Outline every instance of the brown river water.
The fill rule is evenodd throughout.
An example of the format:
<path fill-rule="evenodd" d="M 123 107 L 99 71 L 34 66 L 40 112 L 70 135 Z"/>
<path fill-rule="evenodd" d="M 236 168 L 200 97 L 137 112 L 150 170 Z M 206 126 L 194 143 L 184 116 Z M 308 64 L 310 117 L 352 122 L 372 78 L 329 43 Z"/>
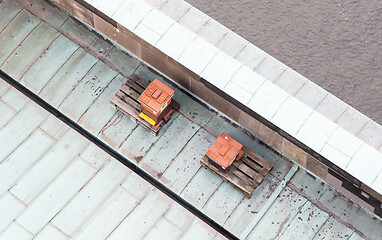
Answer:
<path fill-rule="evenodd" d="M 218 0 L 185 0 L 279 60 L 363 113 L 380 124 L 382 124 L 382 0 L 232 0 L 228 1 Z"/>

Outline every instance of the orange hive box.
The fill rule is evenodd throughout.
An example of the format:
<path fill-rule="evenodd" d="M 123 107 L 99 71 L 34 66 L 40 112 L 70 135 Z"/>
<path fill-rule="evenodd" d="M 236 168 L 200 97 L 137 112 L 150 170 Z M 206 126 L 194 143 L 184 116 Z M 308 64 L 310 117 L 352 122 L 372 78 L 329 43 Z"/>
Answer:
<path fill-rule="evenodd" d="M 225 133 L 221 133 L 221 135 L 217 138 L 213 144 L 209 149 L 205 155 L 218 164 L 224 169 L 230 166 L 230 165 L 236 157 L 237 157 L 243 146 L 243 145 L 239 143 L 226 134 Z"/>
<path fill-rule="evenodd" d="M 171 99 L 175 92 L 157 79 L 154 79 L 152 83 L 148 86 L 140 96 L 138 99 L 143 105 L 153 111 L 154 114 L 157 114 L 161 112 L 169 103 Z"/>

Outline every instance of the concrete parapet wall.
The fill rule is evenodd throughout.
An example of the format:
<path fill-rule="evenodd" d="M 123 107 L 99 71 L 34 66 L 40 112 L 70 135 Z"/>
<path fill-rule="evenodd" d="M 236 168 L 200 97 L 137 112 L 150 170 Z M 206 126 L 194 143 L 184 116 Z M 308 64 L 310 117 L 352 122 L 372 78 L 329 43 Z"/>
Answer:
<path fill-rule="evenodd" d="M 334 186 L 378 215 L 382 216 L 381 206 L 382 196 L 382 127 L 354 109 L 223 26 L 183 1 L 137 0 L 115 1 L 50 0 L 59 6 L 69 12 L 92 28 L 153 67 L 214 107 L 279 151 L 316 175 Z"/>

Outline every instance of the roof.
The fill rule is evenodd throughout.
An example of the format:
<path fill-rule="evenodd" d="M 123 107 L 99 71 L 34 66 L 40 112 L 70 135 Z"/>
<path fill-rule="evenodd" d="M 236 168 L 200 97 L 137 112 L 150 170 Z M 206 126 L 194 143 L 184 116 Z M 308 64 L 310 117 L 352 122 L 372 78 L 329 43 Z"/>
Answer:
<path fill-rule="evenodd" d="M 0 60 L 1 69 L 99 139 L 166 186 L 233 234 L 240 236 L 250 225 L 248 240 L 262 236 L 281 237 L 292 237 L 297 234 L 301 240 L 324 236 L 328 238 L 358 238 L 381 239 L 382 233 L 381 222 L 361 207 L 318 179 L 313 178 L 303 170 L 298 170 L 287 183 L 283 183 L 283 178 L 290 173 L 291 163 L 257 138 L 210 109 L 187 93 L 178 89 L 173 98 L 181 104 L 180 110 L 175 113 L 157 138 L 109 105 L 110 99 L 126 80 L 126 76 L 136 74 L 148 82 L 155 78 L 165 81 L 165 77 L 154 73 L 144 63 L 122 51 L 43 1 L 34 3 L 47 10 L 42 13 L 49 30 L 57 25 L 57 35 L 42 35 L 39 31 L 47 29 L 43 22 L 11 2 L 7 1 L 0 4 L 0 10 L 4 25 L 8 26 L 7 31 L 0 31 L 0 37 L 7 44 L 0 51 L 10 58 Z M 70 236 L 80 239 L 92 239 L 96 237 L 112 239 L 128 236 L 139 239 L 163 236 L 169 239 L 223 239 L 220 235 L 169 198 L 161 194 L 150 185 L 68 127 L 0 79 L 0 144 L 3 148 L 0 152 L 0 188 L 3 192 L 0 199 L 0 209 L 8 214 L 0 214 L 0 239 L 7 239 L 11 236 L 41 239 L 65 239 Z M 245 199 L 241 193 L 217 176 L 200 166 L 199 160 L 222 131 L 274 164 L 274 168 L 250 199 Z M 36 37 L 43 51 L 38 51 L 34 47 Z M 281 192 L 274 198 L 270 198 L 276 190 Z M 29 26 L 28 21 L 41 27 Z M 317 216 L 312 220 L 311 215 Z"/>
<path fill-rule="evenodd" d="M 174 95 L 175 91 L 170 88 L 161 82 L 157 79 L 154 79 L 150 84 L 139 97 L 138 100 L 143 104 L 149 108 L 156 112 L 158 112 L 165 106 L 169 99 Z"/>

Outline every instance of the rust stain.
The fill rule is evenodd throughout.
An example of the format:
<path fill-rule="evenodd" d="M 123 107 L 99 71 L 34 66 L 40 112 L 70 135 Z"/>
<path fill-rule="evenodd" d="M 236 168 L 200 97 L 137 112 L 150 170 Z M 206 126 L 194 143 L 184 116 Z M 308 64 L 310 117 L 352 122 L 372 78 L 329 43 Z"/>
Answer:
<path fill-rule="evenodd" d="M 280 225 L 277 233 L 275 237 L 271 239 L 274 240 L 279 236 L 279 235 L 282 231 L 283 228 L 285 224 L 289 221 L 290 215 L 288 215 L 288 216 Z"/>
<path fill-rule="evenodd" d="M 101 138 L 107 142 L 110 146 L 115 147 L 117 146 L 117 143 L 111 139 L 109 138 L 105 135 L 104 134 L 102 131 Z"/>

